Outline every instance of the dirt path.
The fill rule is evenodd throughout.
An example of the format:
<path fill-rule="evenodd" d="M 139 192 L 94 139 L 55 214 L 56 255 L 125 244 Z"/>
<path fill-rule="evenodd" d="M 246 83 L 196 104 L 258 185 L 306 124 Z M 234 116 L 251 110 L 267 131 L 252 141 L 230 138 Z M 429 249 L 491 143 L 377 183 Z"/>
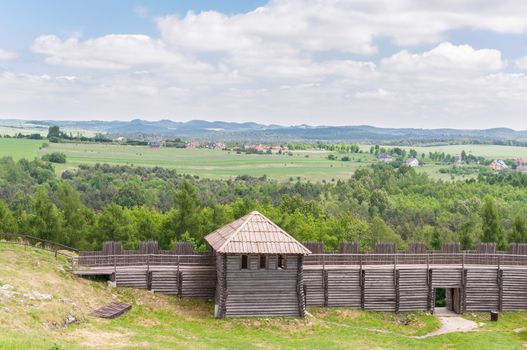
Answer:
<path fill-rule="evenodd" d="M 422 336 L 416 336 L 413 338 L 420 339 L 454 332 L 467 332 L 472 331 L 480 327 L 479 326 L 478 323 L 464 318 L 456 314 L 445 309 L 446 310 L 436 310 L 439 311 L 435 313 L 442 325 L 438 330 L 432 332 Z"/>

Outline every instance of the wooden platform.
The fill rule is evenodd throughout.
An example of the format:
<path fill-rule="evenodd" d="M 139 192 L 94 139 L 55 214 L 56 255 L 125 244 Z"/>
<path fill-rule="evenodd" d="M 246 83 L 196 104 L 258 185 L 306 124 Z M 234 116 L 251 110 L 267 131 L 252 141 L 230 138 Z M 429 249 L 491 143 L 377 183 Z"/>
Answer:
<path fill-rule="evenodd" d="M 133 305 L 117 302 L 112 302 L 108 304 L 93 311 L 90 315 L 96 317 L 111 319 L 119 316 L 131 309 Z"/>

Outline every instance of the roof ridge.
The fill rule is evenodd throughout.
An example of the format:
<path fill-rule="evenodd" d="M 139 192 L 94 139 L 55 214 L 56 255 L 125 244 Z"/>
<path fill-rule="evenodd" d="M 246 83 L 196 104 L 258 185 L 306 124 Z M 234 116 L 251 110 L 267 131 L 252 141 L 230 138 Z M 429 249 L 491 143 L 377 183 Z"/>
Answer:
<path fill-rule="evenodd" d="M 224 243 L 216 250 L 218 251 L 222 250 L 240 231 L 248 222 L 250 218 L 254 215 L 255 215 L 255 212 L 254 211 L 250 213 L 245 215 L 247 217 L 244 221 L 233 233 L 229 238 L 224 241 Z M 244 219 L 243 218 L 243 217 L 239 219 L 238 220 Z"/>

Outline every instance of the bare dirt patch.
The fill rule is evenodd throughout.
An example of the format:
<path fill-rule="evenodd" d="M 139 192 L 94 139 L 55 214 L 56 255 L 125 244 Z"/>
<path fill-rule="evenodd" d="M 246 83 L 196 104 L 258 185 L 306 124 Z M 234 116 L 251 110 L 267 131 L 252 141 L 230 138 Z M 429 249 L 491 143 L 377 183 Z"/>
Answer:
<path fill-rule="evenodd" d="M 422 336 L 417 336 L 413 338 L 421 339 L 434 336 L 450 333 L 457 332 L 467 332 L 475 330 L 479 328 L 478 323 L 464 318 L 459 316 L 439 316 L 438 318 L 442 325 L 439 329 L 427 334 Z"/>
<path fill-rule="evenodd" d="M 92 330 L 85 328 L 78 330 L 71 335 L 73 339 L 80 344 L 89 348 L 100 349 L 104 349 L 108 348 L 117 349 L 133 346 L 148 348 L 149 344 L 145 342 L 141 343 L 133 343 L 130 338 L 135 335 L 134 333 L 125 331 L 115 332 L 107 332 L 99 330 Z"/>

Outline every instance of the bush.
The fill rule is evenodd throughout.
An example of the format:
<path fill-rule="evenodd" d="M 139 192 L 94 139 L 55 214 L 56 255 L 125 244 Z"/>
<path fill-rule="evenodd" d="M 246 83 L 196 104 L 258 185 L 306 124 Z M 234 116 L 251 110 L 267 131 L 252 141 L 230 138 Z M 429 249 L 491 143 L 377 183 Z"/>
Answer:
<path fill-rule="evenodd" d="M 58 152 L 52 152 L 54 153 L 46 154 L 43 157 L 42 155 L 42 160 L 47 161 L 54 163 L 66 163 L 66 156 L 64 153 Z"/>

